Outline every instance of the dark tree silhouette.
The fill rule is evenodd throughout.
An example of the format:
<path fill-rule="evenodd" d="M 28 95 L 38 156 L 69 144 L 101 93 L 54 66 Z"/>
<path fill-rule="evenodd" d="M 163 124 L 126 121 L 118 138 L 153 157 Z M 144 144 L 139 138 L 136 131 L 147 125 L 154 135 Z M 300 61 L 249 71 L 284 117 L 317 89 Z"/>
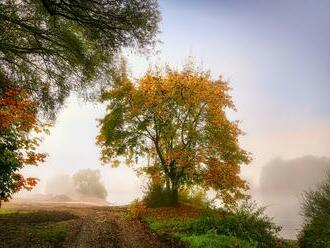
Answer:
<path fill-rule="evenodd" d="M 104 76 L 114 63 L 114 57 L 123 48 L 136 48 L 141 51 L 150 48 L 154 44 L 160 18 L 157 1 L 153 0 L 28 0 L 21 1 L 16 0 L 2 0 L 0 4 L 0 98 L 5 87 L 21 87 L 31 90 L 41 109 L 51 117 L 55 115 L 57 109 L 62 105 L 65 98 L 74 90 L 85 93 L 89 86 L 95 90 L 96 83 L 105 82 L 108 80 L 101 80 L 97 76 Z"/>

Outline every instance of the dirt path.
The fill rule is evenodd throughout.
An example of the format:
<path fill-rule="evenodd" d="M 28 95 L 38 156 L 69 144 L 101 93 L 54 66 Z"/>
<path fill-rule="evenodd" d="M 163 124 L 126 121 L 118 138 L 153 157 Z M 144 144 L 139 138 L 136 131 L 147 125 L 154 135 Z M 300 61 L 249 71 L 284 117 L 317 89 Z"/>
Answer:
<path fill-rule="evenodd" d="M 72 225 L 71 232 L 64 246 L 65 247 L 88 248 L 92 247 L 99 248 L 151 248 L 166 247 L 161 242 L 156 235 L 153 234 L 145 227 L 143 223 L 137 220 L 129 220 L 125 219 L 125 212 L 121 210 L 106 209 L 104 210 L 93 211 L 92 213 L 88 213 L 75 221 Z"/>
<path fill-rule="evenodd" d="M 27 203 L 21 204 L 10 203 L 5 205 L 7 209 L 11 209 L 27 211 L 36 211 L 41 210 L 70 212 L 79 218 L 72 220 L 69 233 L 66 239 L 63 247 L 68 248 L 159 248 L 172 247 L 172 245 L 164 244 L 162 240 L 156 235 L 150 232 L 148 228 L 140 220 L 129 220 L 125 218 L 126 214 L 126 208 L 122 207 L 99 207 L 87 205 L 58 203 Z"/>

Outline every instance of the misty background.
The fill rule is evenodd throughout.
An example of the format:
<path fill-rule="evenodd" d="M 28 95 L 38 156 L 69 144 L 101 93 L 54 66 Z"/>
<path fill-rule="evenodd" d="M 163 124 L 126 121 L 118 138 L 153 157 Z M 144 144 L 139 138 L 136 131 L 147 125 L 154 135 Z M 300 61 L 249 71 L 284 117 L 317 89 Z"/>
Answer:
<path fill-rule="evenodd" d="M 330 173 L 330 159 L 326 157 L 305 156 L 297 158 L 285 160 L 286 159 L 276 158 L 266 164 L 262 169 L 258 185 L 251 185 L 250 195 L 262 206 L 266 206 L 266 212 L 269 216 L 273 216 L 276 223 L 283 227 L 281 233 L 284 237 L 295 238 L 299 229 L 303 222 L 301 207 L 304 192 L 315 189 L 322 181 L 326 179 L 328 173 Z"/>
<path fill-rule="evenodd" d="M 155 53 L 148 57 L 124 51 L 132 76 L 140 77 L 151 64 L 167 64 L 180 68 L 188 56 L 193 56 L 196 63 L 206 69 L 210 69 L 214 77 L 222 75 L 224 79 L 229 81 L 232 88 L 231 94 L 238 111 L 228 115 L 232 120 L 241 120 L 240 127 L 247 134 L 240 139 L 242 147 L 253 154 L 253 163 L 242 168 L 242 176 L 249 181 L 253 198 L 263 205 L 267 206 L 267 212 L 279 224 L 285 226 L 281 234 L 285 237 L 293 237 L 301 224 L 300 205 L 302 193 L 321 182 L 330 168 L 330 30 L 330 2 L 326 0 L 312 1 L 285 0 L 275 1 L 186 1 L 160 1 L 162 17 L 160 40 Z M 67 196 L 67 200 L 77 200 L 100 199 L 115 205 L 126 204 L 143 194 L 144 179 L 137 177 L 132 169 L 124 166 L 115 169 L 101 164 L 99 160 L 99 150 L 94 143 L 98 131 L 96 119 L 102 117 L 106 108 L 100 104 L 86 103 L 72 95 L 58 116 L 50 135 L 45 138 L 40 150 L 49 154 L 47 162 L 37 168 L 31 167 L 24 169 L 25 176 L 37 176 L 40 180 L 39 185 L 31 192 L 20 193 L 15 197 L 52 196 L 51 200 L 62 200 Z M 74 174 L 87 169 L 93 170 L 91 175 L 85 178 L 98 178 L 98 190 L 87 193 L 88 197 L 79 191 L 73 180 Z"/>

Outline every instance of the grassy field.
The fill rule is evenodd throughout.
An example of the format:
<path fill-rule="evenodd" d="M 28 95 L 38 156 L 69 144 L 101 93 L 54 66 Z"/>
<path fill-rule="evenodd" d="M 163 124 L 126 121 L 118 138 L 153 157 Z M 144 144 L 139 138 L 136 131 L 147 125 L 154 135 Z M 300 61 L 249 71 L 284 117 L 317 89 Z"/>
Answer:
<path fill-rule="evenodd" d="M 46 211 L 24 211 L 4 210 L 0 210 L 0 247 L 61 247 L 68 233 L 70 221 L 76 217 L 68 212 Z"/>
<path fill-rule="evenodd" d="M 296 248 L 298 247 L 295 241 L 286 241 L 279 238 L 276 234 L 277 227 L 273 226 L 268 220 L 260 217 L 241 214 L 229 214 L 212 211 L 208 211 L 186 207 L 182 207 L 175 210 L 168 208 L 148 210 L 144 219 L 150 229 L 161 236 L 178 240 L 182 247 L 201 248 L 255 248 Z"/>
<path fill-rule="evenodd" d="M 212 231 L 198 232 L 192 231 L 190 227 L 196 223 L 202 218 L 202 214 L 193 216 L 185 216 L 178 212 L 177 216 L 168 218 L 166 214 L 159 218 L 159 216 L 154 214 L 149 216 L 145 220 L 151 230 L 163 237 L 170 237 L 181 241 L 182 247 L 201 248 L 212 248 L 216 247 L 223 248 L 241 247 L 248 248 L 256 247 L 251 243 L 247 241 L 241 240 L 233 236 L 219 235 Z"/>

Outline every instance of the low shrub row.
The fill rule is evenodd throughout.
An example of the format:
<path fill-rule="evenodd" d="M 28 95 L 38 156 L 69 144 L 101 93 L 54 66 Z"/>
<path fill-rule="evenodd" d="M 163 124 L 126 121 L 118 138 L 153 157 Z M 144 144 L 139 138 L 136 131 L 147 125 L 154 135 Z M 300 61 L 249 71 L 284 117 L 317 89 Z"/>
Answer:
<path fill-rule="evenodd" d="M 160 219 L 153 217 L 149 217 L 146 219 L 151 229 L 159 233 L 169 233 L 173 236 L 185 242 L 189 247 L 196 248 L 209 247 L 230 248 L 235 247 L 240 248 L 260 248 L 285 247 L 284 243 L 280 244 L 278 236 L 279 227 L 274 224 L 263 212 L 263 209 L 257 208 L 251 204 L 249 205 L 245 205 L 235 212 L 221 214 L 217 211 L 208 210 L 198 218 L 190 219 L 180 219 L 180 217 L 173 219 Z"/>

